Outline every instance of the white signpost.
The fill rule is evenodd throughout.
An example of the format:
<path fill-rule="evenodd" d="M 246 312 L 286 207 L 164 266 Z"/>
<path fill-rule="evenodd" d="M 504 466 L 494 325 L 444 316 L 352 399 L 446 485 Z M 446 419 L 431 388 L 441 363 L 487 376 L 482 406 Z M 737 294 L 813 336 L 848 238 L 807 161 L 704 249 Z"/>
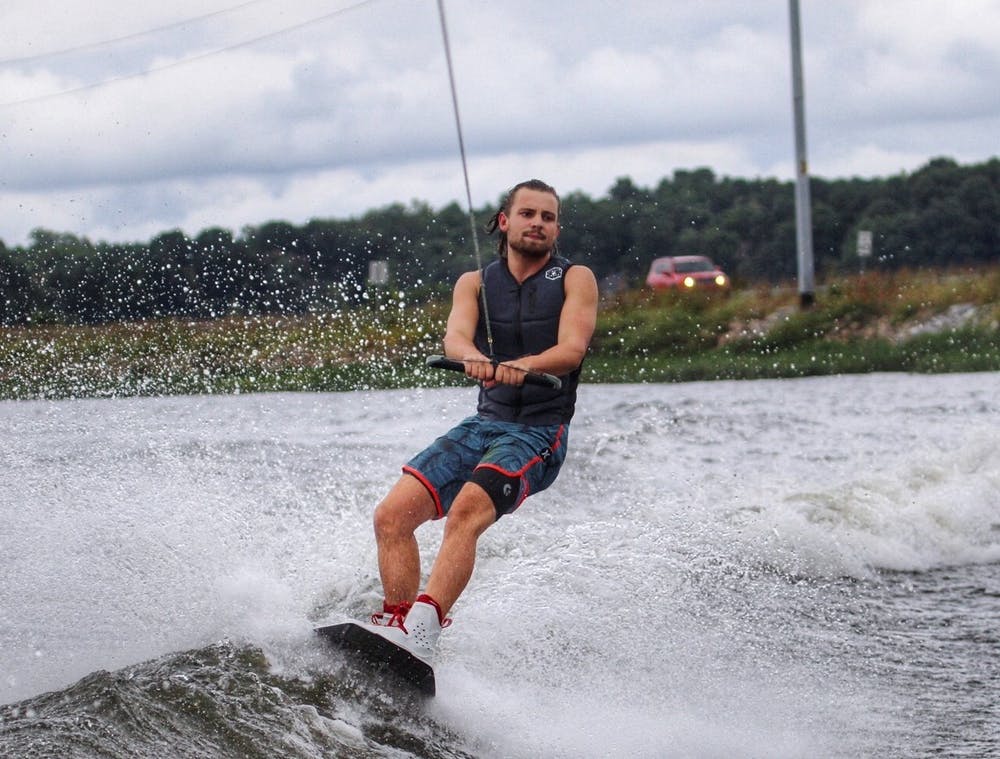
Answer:
<path fill-rule="evenodd" d="M 369 284 L 379 286 L 387 284 L 389 280 L 389 262 L 385 260 L 369 260 L 368 275 L 367 279 Z"/>
<path fill-rule="evenodd" d="M 859 258 L 868 258 L 872 255 L 873 245 L 873 233 L 868 230 L 861 230 L 858 232 L 857 245 L 857 254 Z"/>
<path fill-rule="evenodd" d="M 857 255 L 860 261 L 860 268 L 863 273 L 866 260 L 872 256 L 873 248 L 873 233 L 868 230 L 859 230 L 857 240 Z"/>

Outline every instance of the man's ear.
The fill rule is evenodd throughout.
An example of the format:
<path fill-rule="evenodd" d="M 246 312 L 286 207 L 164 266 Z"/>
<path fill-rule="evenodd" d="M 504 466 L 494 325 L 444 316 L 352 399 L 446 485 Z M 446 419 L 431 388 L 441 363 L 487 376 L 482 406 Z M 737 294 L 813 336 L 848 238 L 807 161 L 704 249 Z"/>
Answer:
<path fill-rule="evenodd" d="M 497 228 L 502 232 L 506 233 L 508 228 L 509 224 L 508 218 L 505 213 L 499 211 L 497 218 Z"/>

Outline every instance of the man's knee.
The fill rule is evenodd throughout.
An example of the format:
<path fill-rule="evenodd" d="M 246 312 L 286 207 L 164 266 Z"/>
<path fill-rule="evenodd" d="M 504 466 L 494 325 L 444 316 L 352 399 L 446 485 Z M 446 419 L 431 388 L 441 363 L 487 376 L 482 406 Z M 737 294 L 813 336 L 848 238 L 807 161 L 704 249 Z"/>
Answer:
<path fill-rule="evenodd" d="M 405 474 L 380 503 L 376 506 L 373 516 L 373 525 L 377 538 L 388 538 L 411 534 L 421 524 L 433 518 L 436 513 L 433 500 L 421 483 Z"/>
<path fill-rule="evenodd" d="M 469 482 L 462 488 L 451 507 L 448 514 L 446 529 L 466 529 L 478 535 L 483 532 L 496 521 L 497 517 L 492 498 L 482 487 L 473 482 Z"/>
<path fill-rule="evenodd" d="M 373 526 L 377 538 L 387 538 L 395 535 L 400 531 L 401 522 L 398 517 L 395 510 L 389 502 L 384 500 L 376 506 L 373 515 Z"/>
<path fill-rule="evenodd" d="M 516 508 L 520 501 L 522 485 L 521 479 L 518 475 L 505 472 L 491 467 L 481 466 L 474 470 L 471 480 L 485 492 L 493 505 L 496 519 L 511 512 Z"/>

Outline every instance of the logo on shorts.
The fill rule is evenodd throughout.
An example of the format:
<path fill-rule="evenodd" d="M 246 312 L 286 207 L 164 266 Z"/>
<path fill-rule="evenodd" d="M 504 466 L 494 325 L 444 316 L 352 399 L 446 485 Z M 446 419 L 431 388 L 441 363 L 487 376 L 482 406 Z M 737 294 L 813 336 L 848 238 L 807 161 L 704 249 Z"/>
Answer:
<path fill-rule="evenodd" d="M 552 453 L 551 448 L 547 447 L 540 452 L 539 451 L 539 456 L 543 462 L 548 460 Z"/>
<path fill-rule="evenodd" d="M 557 266 L 551 268 L 545 272 L 545 278 L 549 280 L 557 280 L 563 277 L 563 269 Z"/>
<path fill-rule="evenodd" d="M 511 484 L 507 483 L 503 487 L 503 494 L 504 498 L 510 497 L 512 493 L 512 488 Z"/>

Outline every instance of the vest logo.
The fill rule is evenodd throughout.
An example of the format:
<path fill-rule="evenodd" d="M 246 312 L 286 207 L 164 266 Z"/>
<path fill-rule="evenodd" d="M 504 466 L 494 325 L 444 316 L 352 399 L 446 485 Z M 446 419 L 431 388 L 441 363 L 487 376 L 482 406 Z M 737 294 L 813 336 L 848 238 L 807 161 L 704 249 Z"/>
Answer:
<path fill-rule="evenodd" d="M 557 280 L 562 278 L 563 274 L 563 269 L 557 266 L 549 269 L 545 272 L 545 278 L 549 280 Z"/>

